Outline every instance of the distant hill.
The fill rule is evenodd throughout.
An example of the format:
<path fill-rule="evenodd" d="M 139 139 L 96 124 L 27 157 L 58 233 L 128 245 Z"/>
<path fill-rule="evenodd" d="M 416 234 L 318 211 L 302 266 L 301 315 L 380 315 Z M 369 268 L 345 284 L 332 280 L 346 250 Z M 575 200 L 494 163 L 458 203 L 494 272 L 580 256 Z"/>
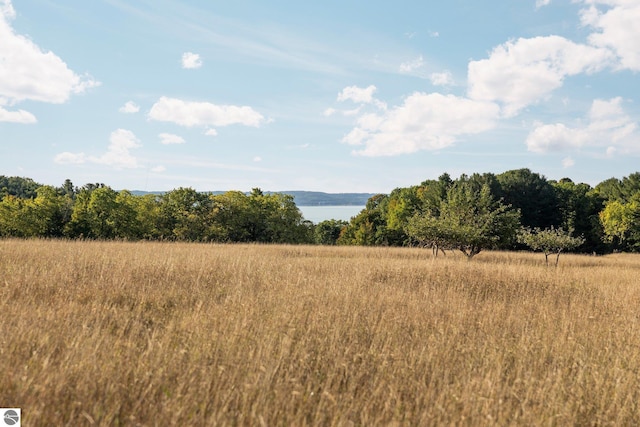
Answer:
<path fill-rule="evenodd" d="M 282 191 L 279 193 L 292 195 L 297 206 L 365 206 L 369 198 L 373 197 L 376 193 L 330 193 L 307 191 Z"/>
<path fill-rule="evenodd" d="M 265 191 L 266 194 L 275 193 L 287 194 L 294 197 L 294 201 L 297 206 L 365 206 L 369 198 L 373 197 L 377 193 L 330 193 L 310 191 L 280 191 L 276 192 L 270 191 Z M 163 194 L 163 192 L 132 191 L 131 193 L 135 195 L 156 194 Z M 210 194 L 223 194 L 225 191 L 214 191 Z"/>

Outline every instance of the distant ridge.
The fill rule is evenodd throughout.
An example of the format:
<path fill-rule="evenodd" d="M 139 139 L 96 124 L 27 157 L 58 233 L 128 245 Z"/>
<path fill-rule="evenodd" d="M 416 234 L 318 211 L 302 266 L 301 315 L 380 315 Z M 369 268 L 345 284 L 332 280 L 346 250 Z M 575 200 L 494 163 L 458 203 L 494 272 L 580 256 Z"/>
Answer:
<path fill-rule="evenodd" d="M 294 201 L 297 206 L 364 206 L 370 198 L 378 193 L 330 193 L 311 191 L 265 191 L 266 194 L 270 194 L 277 193 L 290 195 L 294 197 Z M 166 192 L 158 191 L 143 191 L 136 190 L 130 192 L 136 195 L 155 194 L 160 195 Z M 217 195 L 225 193 L 225 191 L 212 191 L 205 193 L 209 193 Z"/>
<path fill-rule="evenodd" d="M 282 191 L 278 193 L 292 195 L 297 206 L 365 206 L 369 198 L 373 197 L 377 193 L 331 193 L 308 191 Z"/>

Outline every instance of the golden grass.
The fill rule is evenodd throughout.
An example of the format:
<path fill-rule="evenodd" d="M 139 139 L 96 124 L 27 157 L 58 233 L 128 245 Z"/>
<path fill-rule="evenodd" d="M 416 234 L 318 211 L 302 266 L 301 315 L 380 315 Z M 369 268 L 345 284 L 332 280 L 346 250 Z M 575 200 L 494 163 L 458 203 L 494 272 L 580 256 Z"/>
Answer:
<path fill-rule="evenodd" d="M 470 425 L 640 425 L 640 255 L 596 257 L 562 255 L 559 268 L 546 268 L 541 254 L 483 252 L 470 262 L 452 254 L 434 259 L 429 250 L 388 248 L 39 241 L 0 240 L 0 407 L 21 407 L 26 426 L 134 425 Z"/>

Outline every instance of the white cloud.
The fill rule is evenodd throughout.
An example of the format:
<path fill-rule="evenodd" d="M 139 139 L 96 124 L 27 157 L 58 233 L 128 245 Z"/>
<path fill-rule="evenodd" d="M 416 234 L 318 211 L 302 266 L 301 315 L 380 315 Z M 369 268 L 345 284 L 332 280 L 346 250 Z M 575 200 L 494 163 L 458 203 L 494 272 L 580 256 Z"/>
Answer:
<path fill-rule="evenodd" d="M 30 124 L 38 122 L 36 118 L 32 113 L 21 109 L 17 111 L 9 111 L 5 109 L 0 106 L 0 122 L 8 122 L 24 124 Z"/>
<path fill-rule="evenodd" d="M 594 100 L 592 106 L 587 117 L 588 124 L 580 126 L 570 127 L 562 123 L 550 124 L 537 123 L 532 131 L 527 137 L 526 142 L 529 151 L 543 153 L 551 151 L 563 151 L 579 149 L 590 149 L 606 146 L 608 154 L 621 150 L 625 152 L 638 151 L 640 144 L 640 133 L 636 122 L 623 111 L 622 104 L 622 98 L 617 97 L 610 100 Z"/>
<path fill-rule="evenodd" d="M 373 97 L 373 95 L 377 89 L 375 85 L 371 85 L 366 88 L 362 88 L 355 86 L 346 87 L 338 94 L 337 101 L 342 102 L 350 100 L 355 103 L 366 104 L 371 104 L 383 110 L 387 108 L 385 103 Z"/>
<path fill-rule="evenodd" d="M 151 167 L 151 172 L 157 173 L 161 173 L 166 171 L 166 167 L 163 165 L 159 165 L 152 168 Z"/>
<path fill-rule="evenodd" d="M 337 110 L 333 108 L 327 108 L 323 113 L 324 116 L 329 117 L 333 115 L 337 112 Z"/>
<path fill-rule="evenodd" d="M 196 69 L 202 67 L 202 61 L 200 55 L 191 52 L 187 52 L 182 55 L 182 67 L 185 69 Z"/>
<path fill-rule="evenodd" d="M 564 169 L 569 168 L 575 165 L 575 161 L 570 157 L 567 157 L 562 160 L 562 165 Z"/>
<path fill-rule="evenodd" d="M 399 68 L 399 72 L 403 74 L 414 74 L 425 68 L 425 62 L 422 56 L 420 56 L 412 60 L 402 63 Z"/>
<path fill-rule="evenodd" d="M 589 41 L 592 45 L 612 49 L 619 58 L 619 68 L 640 71 L 640 46 L 638 42 L 640 38 L 640 3 L 636 0 L 583 0 L 589 7 L 581 11 L 581 20 L 584 25 L 598 30 L 589 36 Z M 597 7 L 603 5 L 604 11 Z"/>
<path fill-rule="evenodd" d="M 212 128 L 210 128 L 205 131 L 205 135 L 208 136 L 216 137 L 218 134 L 217 130 Z"/>
<path fill-rule="evenodd" d="M 63 60 L 50 51 L 46 52 L 41 49 L 29 38 L 15 33 L 10 23 L 16 16 L 10 0 L 1 0 L 0 13 L 0 105 L 9 106 L 27 100 L 51 103 L 65 103 L 71 95 L 85 92 L 90 88 L 101 84 L 88 76 L 79 76 L 70 69 Z M 33 123 L 35 117 L 26 111 L 20 110 L 16 112 L 3 111 L 2 116 L 7 119 L 21 123 Z"/>
<path fill-rule="evenodd" d="M 119 108 L 119 112 L 124 113 L 130 113 L 128 114 L 138 113 L 140 109 L 140 106 L 136 104 L 136 103 L 132 101 L 127 101 L 123 106 Z"/>
<path fill-rule="evenodd" d="M 254 162 L 261 162 L 262 160 L 262 158 L 258 156 L 255 156 L 253 159 Z"/>
<path fill-rule="evenodd" d="M 549 5 L 551 2 L 551 0 L 536 0 L 536 4 L 535 5 L 536 9 Z"/>
<path fill-rule="evenodd" d="M 493 103 L 472 100 L 451 95 L 415 93 L 406 99 L 403 105 L 395 107 L 381 114 L 365 114 L 358 119 L 357 126 L 342 140 L 347 144 L 364 147 L 355 151 L 355 154 L 370 156 L 389 156 L 416 152 L 422 150 L 436 150 L 451 146 L 460 136 L 477 134 L 494 128 L 499 114 L 499 106 Z"/>
<path fill-rule="evenodd" d="M 582 73 L 590 73 L 598 71 L 611 64 L 612 56 L 610 50 L 575 43 L 560 36 L 548 36 L 510 41 L 495 48 L 488 59 L 469 62 L 468 69 L 469 97 L 476 100 L 498 102 L 503 105 L 504 116 L 513 116 L 527 106 L 549 96 L 551 92 L 562 86 L 565 77 Z"/>
<path fill-rule="evenodd" d="M 130 150 L 141 146 L 137 137 L 131 131 L 123 129 L 118 129 L 110 134 L 110 143 L 105 153 L 99 157 L 89 157 L 90 162 L 111 166 L 117 169 L 126 168 L 138 168 L 137 160 L 130 152 Z"/>
<path fill-rule="evenodd" d="M 86 162 L 86 157 L 84 153 L 78 153 L 64 152 L 59 154 L 54 157 L 54 162 L 60 164 L 66 165 L 67 164 L 82 164 Z"/>
<path fill-rule="evenodd" d="M 455 80 L 454 82 L 453 76 L 451 72 L 447 70 L 439 73 L 431 73 L 430 78 L 431 83 L 435 86 L 451 86 L 455 85 Z"/>
<path fill-rule="evenodd" d="M 440 35 L 438 31 L 429 31 L 429 36 L 433 38 L 438 38 Z"/>
<path fill-rule="evenodd" d="M 184 144 L 186 141 L 181 137 L 177 135 L 173 134 L 166 133 L 162 133 L 158 135 L 160 139 L 161 144 L 167 145 L 176 144 Z"/>
<path fill-rule="evenodd" d="M 197 126 L 215 126 L 219 127 L 237 124 L 248 126 L 257 127 L 266 122 L 265 118 L 259 113 L 250 107 L 246 106 L 218 105 L 206 102 L 191 102 L 173 98 L 161 97 L 152 107 L 149 113 L 149 118 L 153 120 L 169 122 L 188 127 Z"/>
<path fill-rule="evenodd" d="M 350 100 L 356 103 L 372 103 L 374 99 L 373 96 L 377 89 L 375 85 L 371 85 L 366 88 L 362 88 L 355 86 L 350 86 L 343 89 L 338 95 L 337 100 L 341 102 L 345 101 Z"/>

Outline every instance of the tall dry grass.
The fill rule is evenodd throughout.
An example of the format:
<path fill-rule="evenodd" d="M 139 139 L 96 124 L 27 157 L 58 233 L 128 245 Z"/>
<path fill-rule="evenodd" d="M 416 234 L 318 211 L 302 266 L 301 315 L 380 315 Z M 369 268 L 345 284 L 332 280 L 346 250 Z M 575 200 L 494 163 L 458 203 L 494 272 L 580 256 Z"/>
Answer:
<path fill-rule="evenodd" d="M 470 262 L 458 256 L 432 258 L 430 251 L 413 249 L 93 242 L 28 241 L 0 241 L 0 407 L 21 407 L 26 426 L 130 425 L 500 425 L 640 425 L 640 256 L 624 255 L 601 257 L 561 256 L 559 268 L 546 268 L 542 254 L 482 253 Z"/>

